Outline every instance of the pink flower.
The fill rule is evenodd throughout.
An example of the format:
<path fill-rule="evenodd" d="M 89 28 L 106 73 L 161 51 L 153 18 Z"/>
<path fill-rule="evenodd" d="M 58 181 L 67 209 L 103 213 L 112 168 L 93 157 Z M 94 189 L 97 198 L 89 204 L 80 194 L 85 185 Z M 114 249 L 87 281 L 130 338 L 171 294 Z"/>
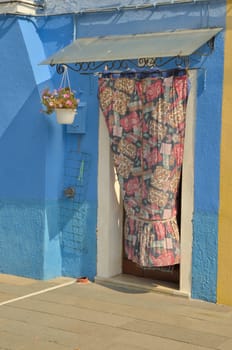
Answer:
<path fill-rule="evenodd" d="M 49 88 L 45 89 L 42 94 L 42 102 L 46 108 L 44 111 L 47 114 L 51 114 L 55 108 L 76 108 L 79 102 L 75 97 L 73 92 L 71 91 L 69 87 L 64 87 L 66 88 L 60 88 L 57 90 L 56 88 L 54 91 L 50 91 Z"/>
<path fill-rule="evenodd" d="M 72 106 L 72 101 L 71 100 L 67 100 L 66 103 L 67 106 Z"/>

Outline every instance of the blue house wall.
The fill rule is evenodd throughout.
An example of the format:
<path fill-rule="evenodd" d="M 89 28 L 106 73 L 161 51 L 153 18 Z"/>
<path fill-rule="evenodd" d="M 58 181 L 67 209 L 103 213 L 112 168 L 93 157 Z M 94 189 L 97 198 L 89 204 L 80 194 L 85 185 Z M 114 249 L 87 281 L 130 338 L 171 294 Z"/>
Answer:
<path fill-rule="evenodd" d="M 199 299 L 203 299 L 216 302 L 218 254 L 218 221 L 219 199 L 220 159 L 221 127 L 222 92 L 223 76 L 224 42 L 224 35 L 222 32 L 217 38 L 215 42 L 215 50 L 213 54 L 209 56 L 204 64 L 205 70 L 202 75 L 205 75 L 205 87 L 201 86 L 202 82 L 198 82 L 197 115 L 196 119 L 195 142 L 194 206 L 193 225 L 193 251 L 192 274 L 192 296 Z"/>
<path fill-rule="evenodd" d="M 74 31 L 80 37 L 155 32 L 225 26 L 225 0 L 207 3 L 183 4 L 132 11 L 120 11 L 32 18 L 5 16 L 0 17 L 1 32 L 0 45 L 2 56 L 0 61 L 2 74 L 0 82 L 1 90 L 0 103 L 1 107 L 0 142 L 0 272 L 44 279 L 62 275 L 67 276 L 75 276 L 86 275 L 93 279 L 96 274 L 97 176 L 98 160 L 98 118 L 97 77 L 93 75 L 81 75 L 70 70 L 71 85 L 85 105 L 86 127 L 84 133 L 78 134 L 56 123 L 55 117 L 41 114 L 40 94 L 42 89 L 59 85 L 61 77 L 53 67 L 37 65 L 45 58 L 72 42 Z M 221 94 L 223 74 L 224 33 L 222 32 L 216 37 L 214 53 L 200 62 L 203 69 L 198 71 L 198 88 L 195 142 L 195 195 L 193 222 L 193 297 L 216 301 L 217 252 L 220 131 L 221 119 Z M 66 198 L 63 190 L 70 186 L 74 187 L 76 194 L 74 199 Z M 199 66 L 199 61 L 191 60 L 191 67 Z"/>
<path fill-rule="evenodd" d="M 88 123 L 87 117 L 86 134 L 78 135 L 68 134 L 65 127 L 57 124 L 54 118 L 41 113 L 40 95 L 42 88 L 60 85 L 61 76 L 57 75 L 54 69 L 37 64 L 62 45 L 66 45 L 71 41 L 73 29 L 73 19 L 70 15 L 63 18 L 58 17 L 51 20 L 8 17 L 0 18 L 1 27 L 5 29 L 0 40 L 0 45 L 4 54 L 1 60 L 2 70 L 1 91 L 2 121 L 0 126 L 1 130 L 0 149 L 1 168 L 0 175 L 1 182 L 0 195 L 1 206 L 0 213 L 0 237 L 1 247 L 0 272 L 8 273 L 43 279 L 64 275 L 76 276 L 84 273 L 93 278 L 96 270 L 96 231 L 97 147 L 98 119 L 96 115 L 97 96 L 96 92 L 91 94 L 95 84 L 90 77 L 82 77 L 82 84 L 75 74 L 70 74 L 73 89 L 77 90 L 82 99 L 88 104 L 88 115 L 93 113 L 92 105 L 95 106 L 95 118 Z M 70 150 L 70 146 L 75 152 L 88 154 L 88 175 L 85 168 L 83 176 L 88 176 L 88 182 L 82 199 L 75 211 L 82 222 L 75 225 L 71 222 L 71 231 L 67 226 L 66 220 L 71 221 L 70 215 L 76 215 L 73 210 L 69 209 L 67 219 L 63 209 L 67 204 L 63 194 L 65 183 L 65 172 L 70 170 L 66 164 L 66 155 Z M 71 235 L 71 242 L 65 243 L 66 231 Z M 82 89 L 79 85 L 88 86 Z M 73 206 L 72 201 L 67 207 Z M 60 36 L 56 33 L 60 30 Z M 84 240 L 83 244 L 78 243 Z"/>
<path fill-rule="evenodd" d="M 1 106 L 0 157 L 1 161 L 0 180 L 1 184 L 0 191 L 1 208 L 0 213 L 0 237 L 1 247 L 0 270 L 4 272 L 43 278 L 43 240 L 44 224 L 45 172 L 47 133 L 46 126 L 39 114 L 39 110 L 34 107 L 38 105 L 39 96 L 33 71 L 28 56 L 23 36 L 20 29 L 19 21 L 13 18 L 2 17 L 0 21 L 1 25 L 1 35 L 0 42 L 2 54 L 1 65 L 2 78 L 0 82 L 1 90 Z"/>

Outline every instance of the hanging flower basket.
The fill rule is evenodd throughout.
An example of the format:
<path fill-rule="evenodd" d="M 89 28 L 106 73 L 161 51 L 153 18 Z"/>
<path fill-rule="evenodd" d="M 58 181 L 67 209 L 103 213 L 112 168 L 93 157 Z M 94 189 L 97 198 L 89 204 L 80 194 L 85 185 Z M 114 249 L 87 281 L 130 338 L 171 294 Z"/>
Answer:
<path fill-rule="evenodd" d="M 72 124 L 80 101 L 75 96 L 75 92 L 71 90 L 69 78 L 67 69 L 65 69 L 63 75 L 61 83 L 60 88 L 52 90 L 47 88 L 42 92 L 41 101 L 45 108 L 42 112 L 46 114 L 52 114 L 55 110 L 57 118 L 57 122 L 61 124 Z M 63 85 L 67 84 L 67 86 Z"/>
<path fill-rule="evenodd" d="M 58 123 L 63 124 L 69 124 L 73 123 L 76 111 L 78 106 L 79 100 L 75 96 L 73 91 L 68 87 L 56 89 L 51 92 L 48 88 L 43 91 L 42 96 L 42 103 L 46 108 L 42 111 L 46 114 L 52 114 L 55 110 L 57 117 Z M 66 118 L 63 117 L 66 116 Z"/>
<path fill-rule="evenodd" d="M 73 122 L 77 111 L 75 109 L 57 108 L 55 109 L 57 122 L 60 124 L 72 124 Z"/>

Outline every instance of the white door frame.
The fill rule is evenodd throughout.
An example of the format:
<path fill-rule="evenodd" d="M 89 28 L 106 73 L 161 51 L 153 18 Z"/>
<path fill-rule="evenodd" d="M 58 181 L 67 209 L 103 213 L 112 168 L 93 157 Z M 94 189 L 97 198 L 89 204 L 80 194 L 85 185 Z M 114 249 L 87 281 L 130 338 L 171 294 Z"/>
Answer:
<path fill-rule="evenodd" d="M 108 133 L 103 116 L 99 109 L 99 150 L 98 173 L 98 214 L 97 237 L 97 278 L 109 278 L 122 273 L 122 225 L 123 209 L 119 186 L 113 165 Z M 194 183 L 194 141 L 195 119 L 196 91 L 196 71 L 189 71 L 190 77 L 191 87 L 188 101 L 186 123 L 186 130 L 182 178 L 182 198 L 181 221 L 181 253 L 180 276 L 180 291 L 185 293 L 191 296 L 192 274 L 192 221 L 193 213 L 194 193 L 193 189 Z"/>

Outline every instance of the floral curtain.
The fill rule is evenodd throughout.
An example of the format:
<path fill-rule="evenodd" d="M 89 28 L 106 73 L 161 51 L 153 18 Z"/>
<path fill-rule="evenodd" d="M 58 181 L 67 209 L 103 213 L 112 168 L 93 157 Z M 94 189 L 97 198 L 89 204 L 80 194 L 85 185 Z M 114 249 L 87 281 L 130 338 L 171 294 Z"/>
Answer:
<path fill-rule="evenodd" d="M 109 132 L 115 167 L 122 192 L 125 210 L 124 245 L 127 258 L 143 267 L 166 266 L 174 265 L 180 263 L 180 246 L 179 231 L 176 217 L 177 211 L 177 197 L 183 158 L 186 108 L 188 92 L 188 79 L 185 71 L 177 71 L 170 74 L 160 74 L 153 76 L 117 76 L 108 76 L 99 79 L 99 94 L 100 106 L 104 115 Z"/>

